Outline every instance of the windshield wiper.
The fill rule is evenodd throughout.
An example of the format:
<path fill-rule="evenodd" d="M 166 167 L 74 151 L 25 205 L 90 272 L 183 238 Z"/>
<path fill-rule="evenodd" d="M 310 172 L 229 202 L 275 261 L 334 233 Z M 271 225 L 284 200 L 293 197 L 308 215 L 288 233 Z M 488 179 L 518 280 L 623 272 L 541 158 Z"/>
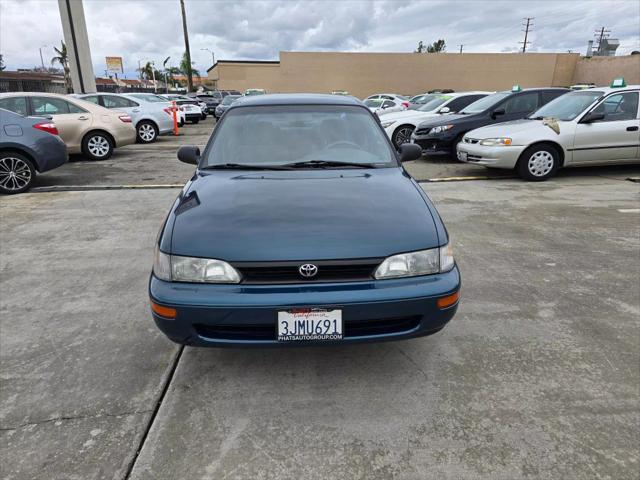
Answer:
<path fill-rule="evenodd" d="M 291 169 L 288 166 L 284 165 L 283 166 L 266 164 L 265 165 L 253 164 L 223 163 L 225 164 L 214 164 L 205 166 L 200 169 L 203 170 L 231 169 L 244 170 L 287 170 Z"/>
<path fill-rule="evenodd" d="M 302 168 L 307 167 L 320 168 L 343 167 L 368 168 L 377 168 L 376 164 L 368 163 L 348 162 L 338 161 L 316 160 L 309 160 L 307 161 L 303 161 L 285 164 L 284 167 L 295 168 Z"/>
<path fill-rule="evenodd" d="M 527 117 L 527 119 L 534 120 L 542 120 L 545 118 L 541 116 L 537 116 L 535 117 Z"/>

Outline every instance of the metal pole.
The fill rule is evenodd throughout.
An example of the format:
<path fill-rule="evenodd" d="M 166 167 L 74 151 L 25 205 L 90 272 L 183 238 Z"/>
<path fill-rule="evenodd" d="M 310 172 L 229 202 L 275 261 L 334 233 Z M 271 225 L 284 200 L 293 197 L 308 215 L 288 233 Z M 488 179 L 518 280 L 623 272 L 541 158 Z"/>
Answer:
<path fill-rule="evenodd" d="M 184 72 L 187 74 L 188 90 L 189 92 L 193 91 L 193 84 L 192 71 L 190 50 L 185 9 L 184 0 L 180 0 L 181 11 L 182 15 L 183 31 L 184 35 L 187 72 Z"/>
<path fill-rule="evenodd" d="M 154 85 L 154 93 L 157 93 L 157 86 L 155 77 L 155 73 L 154 62 L 151 62 L 152 77 Z"/>
<path fill-rule="evenodd" d="M 48 45 L 44 45 L 40 47 L 39 46 L 39 51 L 40 55 L 42 68 L 43 72 L 45 71 L 44 60 L 43 62 L 42 48 L 47 46 Z"/>

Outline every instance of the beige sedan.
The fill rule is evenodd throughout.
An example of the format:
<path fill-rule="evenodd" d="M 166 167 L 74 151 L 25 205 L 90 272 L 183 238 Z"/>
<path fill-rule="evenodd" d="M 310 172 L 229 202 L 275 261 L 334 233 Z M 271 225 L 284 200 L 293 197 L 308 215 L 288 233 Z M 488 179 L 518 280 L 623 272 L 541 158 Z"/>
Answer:
<path fill-rule="evenodd" d="M 79 99 L 64 95 L 49 93 L 23 92 L 0 94 L 0 107 L 22 115 L 51 117 L 59 131 L 59 135 L 65 143 L 70 154 L 80 153 L 92 160 L 103 160 L 108 158 L 112 155 L 114 148 L 134 143 L 136 139 L 136 131 L 132 124 L 130 116 L 123 112 L 108 109 Z"/>

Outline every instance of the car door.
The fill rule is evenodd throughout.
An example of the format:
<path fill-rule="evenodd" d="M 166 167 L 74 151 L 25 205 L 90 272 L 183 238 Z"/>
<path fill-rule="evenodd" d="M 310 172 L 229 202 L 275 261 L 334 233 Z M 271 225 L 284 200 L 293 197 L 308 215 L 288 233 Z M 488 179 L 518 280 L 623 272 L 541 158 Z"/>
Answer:
<path fill-rule="evenodd" d="M 384 100 L 381 106 L 382 111 L 385 113 L 389 113 L 393 112 L 402 111 L 403 109 L 402 105 L 392 100 Z"/>
<path fill-rule="evenodd" d="M 70 150 L 79 151 L 83 137 L 90 127 L 93 121 L 92 114 L 86 110 L 61 98 L 56 97 L 38 96 L 32 96 L 30 99 L 32 115 L 41 116 L 51 116 L 59 132 L 59 135 Z"/>
<path fill-rule="evenodd" d="M 447 107 L 451 113 L 456 113 L 477 100 L 486 96 L 485 94 L 475 94 L 473 95 L 467 95 L 456 97 L 444 104 L 440 109 Z"/>
<path fill-rule="evenodd" d="M 15 97 L 9 97 L 0 99 L 0 108 L 13 112 L 22 116 L 26 116 L 29 114 L 28 111 L 27 99 L 23 96 L 17 96 Z"/>
<path fill-rule="evenodd" d="M 630 91 L 610 94 L 590 111 L 604 114 L 604 119 L 586 123 L 577 123 L 572 153 L 574 163 L 602 163 L 635 162 L 639 160 L 639 150 L 640 138 L 638 113 L 639 91 Z"/>
<path fill-rule="evenodd" d="M 537 91 L 532 92 L 524 92 L 513 96 L 504 101 L 498 108 L 504 109 L 504 114 L 497 117 L 497 123 L 520 119 L 526 117 L 537 109 L 539 104 L 539 96 Z"/>

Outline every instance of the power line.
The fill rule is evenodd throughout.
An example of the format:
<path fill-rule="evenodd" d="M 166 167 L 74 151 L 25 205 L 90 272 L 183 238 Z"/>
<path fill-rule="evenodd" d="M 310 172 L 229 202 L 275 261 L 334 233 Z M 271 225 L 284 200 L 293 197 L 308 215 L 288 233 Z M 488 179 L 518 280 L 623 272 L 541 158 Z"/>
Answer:
<path fill-rule="evenodd" d="M 522 42 L 518 42 L 523 45 L 522 49 L 522 53 L 526 52 L 527 45 L 531 43 L 532 42 L 528 41 L 528 36 L 529 32 L 533 26 L 534 25 L 530 22 L 536 17 L 526 17 L 522 19 L 526 21 L 526 23 L 521 24 L 526 27 L 523 31 L 525 32 L 524 41 Z"/>

